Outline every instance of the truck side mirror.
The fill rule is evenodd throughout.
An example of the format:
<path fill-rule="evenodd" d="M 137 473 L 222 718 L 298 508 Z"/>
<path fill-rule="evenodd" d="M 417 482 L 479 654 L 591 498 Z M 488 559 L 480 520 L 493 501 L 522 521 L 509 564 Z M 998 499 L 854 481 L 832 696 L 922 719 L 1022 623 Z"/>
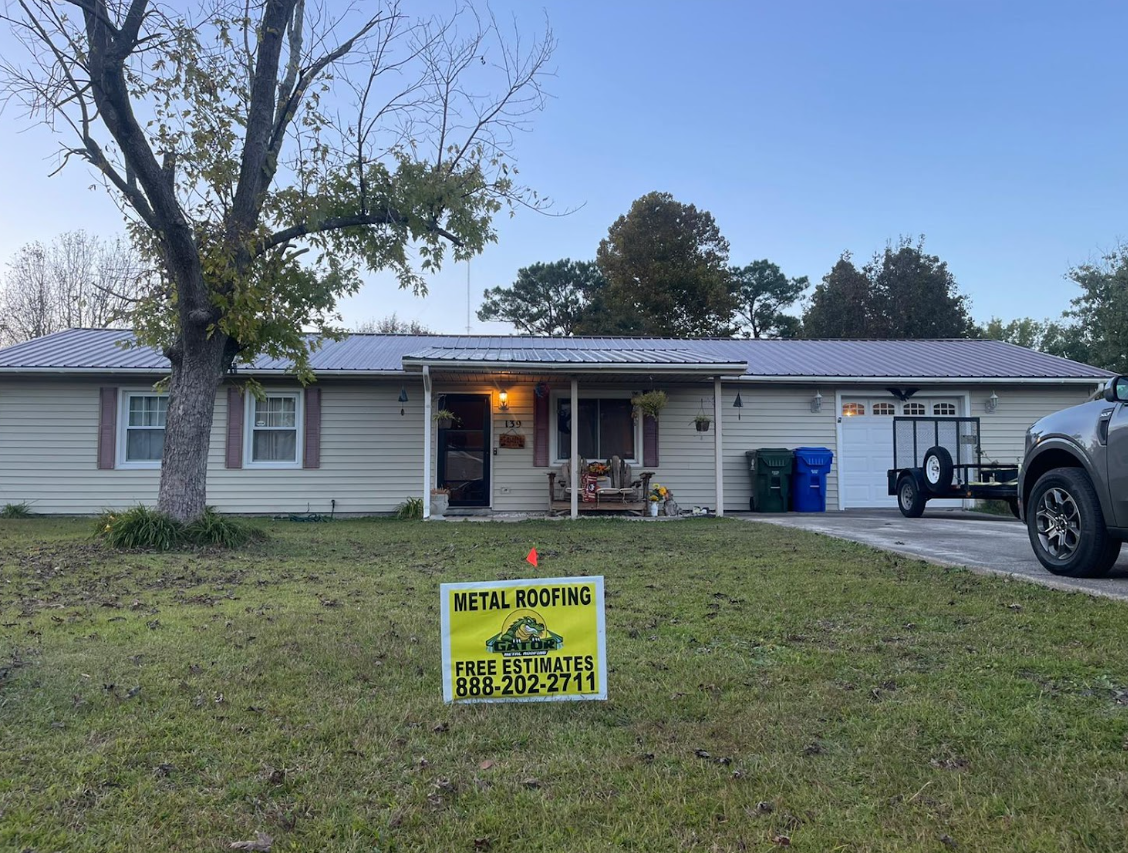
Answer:
<path fill-rule="evenodd" d="M 1128 402 L 1128 377 L 1124 376 L 1120 376 L 1110 380 L 1106 387 L 1104 397 L 1109 402 Z"/>

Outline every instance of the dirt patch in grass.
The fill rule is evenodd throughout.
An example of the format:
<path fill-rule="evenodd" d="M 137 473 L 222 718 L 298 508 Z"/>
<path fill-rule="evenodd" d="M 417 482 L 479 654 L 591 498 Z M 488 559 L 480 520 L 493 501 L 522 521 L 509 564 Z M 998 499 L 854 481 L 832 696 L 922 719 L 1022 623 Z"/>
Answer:
<path fill-rule="evenodd" d="M 231 554 L 119 554 L 90 543 L 85 521 L 0 520 L 0 849 L 90 849 L 224 850 L 233 842 L 271 836 L 273 850 L 770 850 L 1113 850 L 1123 843 L 1121 803 L 1128 794 L 1128 667 L 1116 653 L 1128 640 L 1124 605 L 945 569 L 798 531 L 710 519 L 671 524 L 599 522 L 454 525 L 362 520 L 320 525 L 263 524 L 270 541 Z M 606 702 L 450 707 L 441 702 L 437 586 L 444 581 L 521 577 L 529 574 L 606 576 L 610 700 Z M 533 545 L 542 557 L 539 571 L 522 562 Z"/>

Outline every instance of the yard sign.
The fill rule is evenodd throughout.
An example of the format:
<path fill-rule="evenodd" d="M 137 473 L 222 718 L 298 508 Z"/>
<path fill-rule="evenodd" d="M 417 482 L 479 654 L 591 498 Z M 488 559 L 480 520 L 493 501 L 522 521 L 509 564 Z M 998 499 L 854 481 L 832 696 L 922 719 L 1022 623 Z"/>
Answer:
<path fill-rule="evenodd" d="M 557 701 L 607 698 L 603 576 L 440 584 L 444 701 L 448 702 Z"/>

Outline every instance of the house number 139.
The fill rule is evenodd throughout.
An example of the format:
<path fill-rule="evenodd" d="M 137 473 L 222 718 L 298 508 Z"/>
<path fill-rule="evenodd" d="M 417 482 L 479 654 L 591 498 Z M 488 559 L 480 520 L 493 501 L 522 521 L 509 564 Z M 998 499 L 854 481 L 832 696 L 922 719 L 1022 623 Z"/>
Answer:
<path fill-rule="evenodd" d="M 522 420 L 505 420 L 505 428 L 520 428 L 522 425 Z"/>

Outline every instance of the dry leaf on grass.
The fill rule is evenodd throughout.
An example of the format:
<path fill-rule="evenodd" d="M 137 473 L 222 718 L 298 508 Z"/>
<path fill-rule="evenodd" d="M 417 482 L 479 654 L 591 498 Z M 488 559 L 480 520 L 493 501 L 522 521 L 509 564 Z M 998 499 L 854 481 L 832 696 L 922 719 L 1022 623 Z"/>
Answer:
<path fill-rule="evenodd" d="M 480 770 L 488 770 L 494 766 L 495 762 L 487 759 L 480 762 L 478 766 Z"/>
<path fill-rule="evenodd" d="M 248 851 L 260 851 L 260 853 L 268 853 L 272 850 L 273 839 L 272 837 L 260 831 L 256 831 L 254 840 L 230 842 L 230 849 Z"/>

